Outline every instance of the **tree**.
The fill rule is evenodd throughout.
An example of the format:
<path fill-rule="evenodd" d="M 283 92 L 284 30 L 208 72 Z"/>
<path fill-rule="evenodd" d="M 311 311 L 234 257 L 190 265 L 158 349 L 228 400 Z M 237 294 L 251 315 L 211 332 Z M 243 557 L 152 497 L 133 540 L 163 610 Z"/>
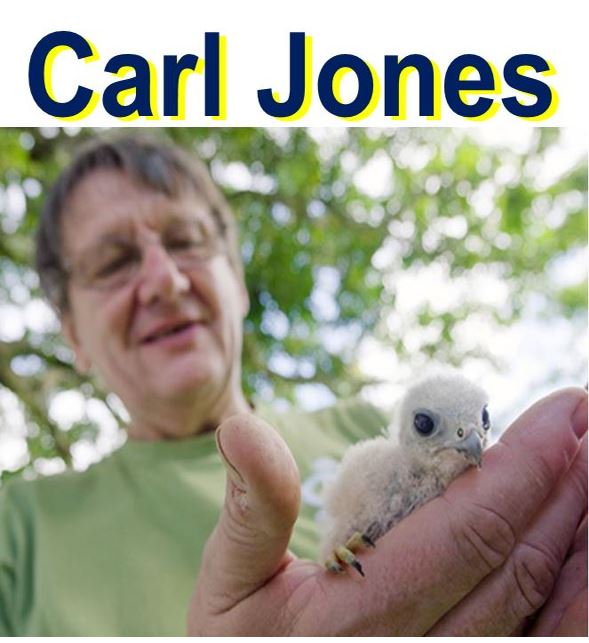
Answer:
<path fill-rule="evenodd" d="M 464 341 L 464 326 L 475 318 L 490 326 L 513 324 L 533 298 L 544 316 L 582 320 L 587 306 L 587 278 L 563 285 L 553 280 L 551 267 L 583 248 L 587 234 L 587 159 L 580 159 L 558 176 L 542 175 L 562 136 L 558 129 L 534 129 L 526 150 L 516 151 L 506 146 L 481 144 L 469 131 L 441 129 L 360 129 L 314 130 L 292 129 L 171 129 L 157 132 L 196 152 L 207 163 L 239 218 L 251 309 L 245 325 L 244 388 L 255 400 L 293 400 L 311 383 L 338 397 L 359 394 L 372 380 L 358 368 L 358 349 L 367 336 L 392 346 L 400 363 L 420 364 L 432 359 L 457 364 L 470 356 L 494 359 L 485 342 Z M 60 337 L 58 323 L 41 301 L 36 275 L 30 270 L 34 232 L 45 191 L 82 141 L 96 134 L 93 130 L 0 129 L 0 330 L 0 445 L 21 411 L 25 418 L 27 452 L 16 472 L 1 471 L 2 478 L 35 471 L 35 462 L 56 458 L 70 465 L 74 446 L 100 436 L 99 414 L 108 413 L 122 426 L 126 415 L 117 400 L 92 380 L 82 381 L 72 368 L 72 355 Z M 87 401 L 75 421 L 65 422 L 50 411 L 60 393 L 75 390 Z M 443 284 L 432 298 L 427 291 L 405 310 L 400 304 L 407 278 L 417 284 L 427 275 Z M 476 284 L 500 284 L 492 298 Z"/>

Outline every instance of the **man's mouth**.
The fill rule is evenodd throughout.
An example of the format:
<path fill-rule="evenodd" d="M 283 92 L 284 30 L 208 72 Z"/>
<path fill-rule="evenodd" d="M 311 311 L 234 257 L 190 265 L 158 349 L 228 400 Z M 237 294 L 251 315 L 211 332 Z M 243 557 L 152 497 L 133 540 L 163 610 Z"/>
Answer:
<path fill-rule="evenodd" d="M 200 322 L 192 321 L 185 321 L 154 332 L 148 335 L 142 340 L 142 344 L 151 344 L 168 337 L 176 336 L 197 326 Z"/>

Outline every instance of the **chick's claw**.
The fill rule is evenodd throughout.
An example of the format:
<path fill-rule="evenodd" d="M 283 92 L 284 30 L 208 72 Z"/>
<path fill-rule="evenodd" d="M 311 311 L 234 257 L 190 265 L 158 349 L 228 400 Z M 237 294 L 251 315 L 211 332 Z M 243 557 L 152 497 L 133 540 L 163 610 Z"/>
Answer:
<path fill-rule="evenodd" d="M 374 543 L 372 541 L 368 542 L 365 536 L 358 531 L 348 538 L 348 541 L 345 545 L 346 548 L 355 553 L 363 550 L 369 547 L 374 547 Z"/>
<path fill-rule="evenodd" d="M 343 573 L 344 569 L 341 564 L 338 563 L 334 555 L 325 561 L 325 566 L 328 571 L 332 573 L 339 574 Z"/>
<path fill-rule="evenodd" d="M 337 546 L 334 551 L 335 557 L 341 562 L 351 566 L 359 572 L 363 576 L 365 576 L 361 565 L 352 551 L 346 546 Z"/>
<path fill-rule="evenodd" d="M 375 543 L 367 534 L 363 534 L 359 532 L 355 532 L 347 541 L 345 547 L 353 552 L 359 552 L 364 550 L 368 548 L 375 548 Z"/>
<path fill-rule="evenodd" d="M 360 573 L 364 578 L 365 574 L 361 565 L 354 553 L 362 551 L 370 547 L 375 548 L 373 540 L 368 536 L 359 532 L 355 532 L 348 540 L 345 545 L 341 545 L 334 548 L 331 556 L 326 560 L 325 565 L 328 570 L 335 573 L 342 573 L 344 570 L 344 566 L 350 566 Z"/>
<path fill-rule="evenodd" d="M 363 543 L 367 546 L 371 548 L 375 548 L 376 547 L 375 543 L 372 538 L 371 538 L 366 534 L 362 534 L 361 538 Z"/>

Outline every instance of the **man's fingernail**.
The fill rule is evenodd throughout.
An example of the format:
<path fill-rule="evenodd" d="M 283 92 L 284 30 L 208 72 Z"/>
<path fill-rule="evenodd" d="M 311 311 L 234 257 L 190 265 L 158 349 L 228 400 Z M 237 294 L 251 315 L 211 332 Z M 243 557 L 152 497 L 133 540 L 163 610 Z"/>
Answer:
<path fill-rule="evenodd" d="M 588 421 L 587 415 L 588 411 L 587 406 L 587 396 L 584 396 L 577 406 L 572 416 L 572 423 L 573 429 L 578 438 L 582 438 L 588 430 L 587 420 Z"/>
<path fill-rule="evenodd" d="M 234 483 L 240 487 L 245 487 L 245 482 L 239 472 L 234 466 L 228 459 L 224 451 L 221 443 L 220 434 L 220 427 L 216 429 L 215 437 L 218 451 L 224 464 L 227 471 L 228 476 Z"/>

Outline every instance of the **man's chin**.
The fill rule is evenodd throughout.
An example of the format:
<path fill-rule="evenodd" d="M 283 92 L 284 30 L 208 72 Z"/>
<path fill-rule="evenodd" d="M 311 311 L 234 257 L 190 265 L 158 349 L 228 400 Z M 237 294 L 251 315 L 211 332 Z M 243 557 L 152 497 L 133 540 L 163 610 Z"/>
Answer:
<path fill-rule="evenodd" d="M 173 400 L 176 399 L 185 399 L 186 397 L 201 396 L 205 397 L 213 393 L 219 386 L 220 379 L 219 374 L 214 372 L 211 368 L 200 368 L 192 366 L 191 368 L 181 369 L 176 369 L 174 372 L 157 374 L 153 387 L 154 393 L 158 395 L 163 399 Z"/>

